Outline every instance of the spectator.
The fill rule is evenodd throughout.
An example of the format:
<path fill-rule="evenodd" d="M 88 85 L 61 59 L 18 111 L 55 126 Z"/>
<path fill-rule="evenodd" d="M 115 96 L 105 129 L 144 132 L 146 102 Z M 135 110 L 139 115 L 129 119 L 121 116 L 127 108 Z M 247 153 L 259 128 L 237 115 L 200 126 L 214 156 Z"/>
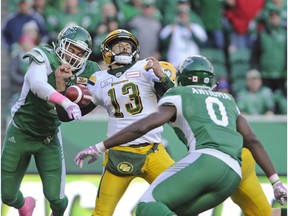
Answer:
<path fill-rule="evenodd" d="M 101 20 L 101 14 L 102 7 L 105 2 L 105 0 L 83 0 L 79 2 L 79 7 L 80 7 L 84 17 L 86 21 L 90 23 L 88 27 L 86 28 L 91 35 L 91 37 L 94 37 L 96 34 L 97 30 L 97 26 L 100 24 Z"/>
<path fill-rule="evenodd" d="M 278 11 L 279 9 L 279 14 L 281 18 L 281 26 L 285 28 L 287 28 L 287 5 L 285 2 L 287 1 L 279 0 L 270 0 L 266 2 L 266 3 L 260 14 L 258 15 L 257 20 L 259 26 L 259 24 L 261 25 L 257 28 L 261 30 L 265 24 L 266 21 L 271 9 L 276 8 Z"/>
<path fill-rule="evenodd" d="M 9 72 L 11 94 L 10 92 L 9 100 L 6 107 L 8 120 L 5 122 L 9 122 L 10 116 L 11 118 L 10 112 L 11 108 L 16 102 L 19 98 L 22 87 L 24 80 L 24 76 L 27 70 L 29 64 L 29 60 L 27 59 L 23 59 L 23 55 L 31 49 L 35 47 L 36 45 L 36 40 L 31 35 L 27 34 L 22 34 L 17 44 L 18 48 L 14 50 L 11 55 L 12 60 L 13 64 L 11 64 L 10 73 Z"/>
<path fill-rule="evenodd" d="M 53 41 L 56 39 L 58 33 L 56 30 L 59 21 L 58 18 L 58 14 L 60 10 L 58 8 L 50 6 L 50 4 L 47 4 L 47 0 L 33 0 L 33 8 L 35 12 L 41 15 L 44 19 L 46 28 L 47 28 L 48 40 L 48 42 Z"/>
<path fill-rule="evenodd" d="M 246 79 L 246 88 L 239 92 L 236 99 L 237 99 L 237 103 L 241 113 L 249 115 L 269 115 L 274 114 L 274 98 L 273 93 L 270 88 L 262 85 L 262 81 L 261 74 L 256 70 L 251 70 L 247 72 Z"/>
<path fill-rule="evenodd" d="M 96 60 L 102 69 L 107 68 L 107 65 L 104 63 L 102 63 L 103 61 L 101 50 L 101 45 L 104 40 L 109 33 L 114 31 L 115 30 L 120 28 L 120 25 L 117 19 L 117 17 L 108 17 L 102 22 L 101 22 L 97 28 L 96 36 L 93 39 L 93 46 L 92 52 L 93 50 L 92 57 L 93 59 L 97 59 Z"/>
<path fill-rule="evenodd" d="M 285 89 L 278 89 L 274 91 L 275 107 L 275 113 L 278 114 L 283 115 L 287 115 L 287 80 L 285 83 Z"/>
<path fill-rule="evenodd" d="M 21 35 L 22 35 L 23 27 L 26 23 L 32 21 L 32 20 L 36 22 L 37 26 L 38 26 L 41 37 L 41 41 L 45 42 L 48 39 L 45 24 L 45 22 L 42 16 L 37 13 L 34 12 L 32 8 L 32 4 L 31 0 L 19 0 L 17 5 L 18 9 L 19 10 L 15 13 L 8 16 L 4 22 L 2 31 L 3 39 L 3 43 L 6 49 L 11 52 L 11 49 L 14 43 L 17 43 Z"/>
<path fill-rule="evenodd" d="M 199 16 L 203 23 L 203 25 L 207 33 L 208 39 L 206 43 L 205 42 L 205 47 L 214 48 L 216 48 L 224 50 L 225 43 L 224 34 L 222 26 L 223 18 L 223 13 L 224 1 L 199 0 L 194 0 L 193 3 L 195 10 Z"/>
<path fill-rule="evenodd" d="M 287 77 L 287 29 L 282 27 L 281 24 L 280 10 L 274 7 L 270 9 L 264 29 L 257 34 L 256 40 L 253 46 L 251 58 L 252 63 L 252 67 L 260 71 L 262 75 L 264 85 L 268 86 L 274 91 L 279 88 L 280 85 L 284 91 L 284 87 Z"/>
<path fill-rule="evenodd" d="M 23 55 L 37 45 L 36 42 L 35 38 L 28 34 L 23 34 L 20 38 L 18 43 L 20 48 L 17 52 L 14 52 L 12 56 L 12 60 L 13 64 L 11 64 L 11 72 L 9 73 L 11 80 L 11 85 L 12 93 L 19 93 L 21 90 L 24 79 L 24 76 L 27 70 L 29 63 L 28 59 L 23 59 Z"/>
<path fill-rule="evenodd" d="M 38 45 L 42 42 L 41 39 L 40 31 L 38 27 L 36 22 L 32 20 L 23 25 L 23 31 L 21 37 L 23 34 L 30 35 L 32 37 L 35 42 L 36 45 Z"/>
<path fill-rule="evenodd" d="M 133 18 L 132 19 L 128 24 L 128 28 L 138 39 L 140 44 L 141 50 L 139 59 L 143 59 L 149 56 L 153 56 L 158 59 L 160 58 L 160 53 L 158 52 L 159 44 L 159 33 L 162 27 L 161 22 L 157 19 L 156 15 L 157 9 L 154 0 L 143 0 L 142 13 L 142 14 Z M 149 26 L 149 30 L 147 30 L 147 26 Z"/>
<path fill-rule="evenodd" d="M 122 13 L 120 13 L 118 9 L 114 3 L 108 1 L 104 3 L 101 10 L 102 10 L 101 12 L 102 16 L 101 20 L 103 21 L 107 19 L 108 18 L 112 17 L 116 17 L 120 26 L 123 26 L 124 24 L 124 16 L 123 18 Z"/>
<path fill-rule="evenodd" d="M 189 15 L 189 9 L 186 7 L 181 7 L 178 11 L 177 18 L 177 22 L 168 25 L 163 28 L 160 33 L 161 47 L 162 55 L 162 59 L 167 59 L 167 61 L 171 63 L 176 67 L 189 55 L 199 54 L 200 50 L 199 49 L 199 44 L 206 42 L 207 38 L 207 34 L 202 26 L 196 23 L 191 23 Z"/>
<path fill-rule="evenodd" d="M 88 30 L 93 22 L 92 18 L 88 15 L 83 13 L 83 12 L 79 6 L 79 1 L 77 0 L 65 0 L 64 2 L 65 6 L 64 7 L 64 11 L 58 14 L 59 23 L 57 27 L 57 31 L 62 31 L 60 30 L 66 27 L 69 26 L 77 25 L 82 27 Z M 96 27 L 94 26 L 93 26 L 94 28 Z"/>
<path fill-rule="evenodd" d="M 175 18 L 177 17 L 177 13 L 179 9 L 188 9 L 190 21 L 198 24 L 202 26 L 203 26 L 203 23 L 201 19 L 198 14 L 194 11 L 192 9 L 194 8 L 194 4 L 192 5 L 191 6 L 191 1 L 187 0 L 159 0 L 161 1 L 158 0 L 157 3 L 163 16 L 163 20 L 162 21 L 163 25 L 166 25 L 174 23 L 176 21 Z"/>
<path fill-rule="evenodd" d="M 250 48 L 251 46 L 250 30 L 249 28 L 251 23 L 256 17 L 263 7 L 265 3 L 265 0 L 252 0 L 254 1 L 246 0 L 226 0 L 226 6 L 225 15 L 231 28 L 229 39 L 229 51 L 233 52 L 235 49 Z"/>
<path fill-rule="evenodd" d="M 143 0 L 129 0 L 125 3 L 124 1 L 116 1 L 120 11 L 123 13 L 124 18 L 126 22 L 129 22 L 133 17 L 141 15 L 142 1 Z"/>

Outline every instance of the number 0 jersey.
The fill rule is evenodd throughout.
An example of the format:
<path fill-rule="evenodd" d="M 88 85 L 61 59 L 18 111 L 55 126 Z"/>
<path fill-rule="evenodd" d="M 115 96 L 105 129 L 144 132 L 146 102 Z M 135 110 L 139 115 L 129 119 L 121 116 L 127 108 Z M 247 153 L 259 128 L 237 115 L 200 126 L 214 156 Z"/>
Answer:
<path fill-rule="evenodd" d="M 87 86 L 92 94 L 94 104 L 103 106 L 107 110 L 109 118 L 108 121 L 108 127 L 107 136 L 109 137 L 125 127 L 157 110 L 157 100 L 156 91 L 154 87 L 155 82 L 160 82 L 158 78 L 151 69 L 147 71 L 143 68 L 147 64 L 147 60 L 141 60 L 132 65 L 114 70 L 105 70 L 94 73 L 90 78 Z M 161 134 L 163 130 L 163 127 L 158 127 L 139 138 L 129 143 L 124 144 L 123 146 L 140 144 L 141 143 L 157 143 L 161 142 Z"/>
<path fill-rule="evenodd" d="M 241 160 L 241 154 L 243 143 L 243 139 L 240 133 L 237 132 L 236 123 L 237 118 L 240 113 L 233 97 L 229 94 L 217 92 L 201 88 L 185 87 L 176 87 L 167 91 L 159 101 L 159 105 L 174 105 L 177 109 L 177 116 L 175 122 L 170 122 L 180 140 L 185 144 L 190 151 L 207 148 L 219 150 L 229 155 L 240 162 Z"/>

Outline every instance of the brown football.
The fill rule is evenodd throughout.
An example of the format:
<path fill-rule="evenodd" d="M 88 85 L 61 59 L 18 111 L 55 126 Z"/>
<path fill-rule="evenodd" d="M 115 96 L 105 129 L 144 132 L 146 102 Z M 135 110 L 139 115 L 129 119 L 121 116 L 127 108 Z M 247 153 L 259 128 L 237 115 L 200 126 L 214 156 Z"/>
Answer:
<path fill-rule="evenodd" d="M 65 96 L 71 100 L 73 102 L 77 104 L 81 107 L 84 107 L 88 105 L 91 101 L 92 100 L 92 96 L 89 90 L 86 86 L 80 84 L 76 84 L 67 88 L 65 92 Z"/>

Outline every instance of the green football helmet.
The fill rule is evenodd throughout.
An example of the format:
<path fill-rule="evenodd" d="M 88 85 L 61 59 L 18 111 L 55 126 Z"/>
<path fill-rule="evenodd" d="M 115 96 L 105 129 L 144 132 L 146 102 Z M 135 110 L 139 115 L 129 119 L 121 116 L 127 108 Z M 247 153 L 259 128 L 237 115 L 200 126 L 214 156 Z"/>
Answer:
<path fill-rule="evenodd" d="M 212 86 L 214 82 L 214 68 L 210 61 L 206 58 L 204 56 L 198 55 L 192 55 L 188 57 L 187 57 L 182 64 L 180 64 L 177 70 L 176 77 L 178 86 L 186 86 L 190 85 L 202 87 L 212 88 Z"/>
<path fill-rule="evenodd" d="M 59 59 L 62 63 L 65 63 L 70 65 L 73 71 L 76 70 L 80 69 L 85 64 L 89 57 L 92 52 L 92 40 L 90 35 L 87 30 L 79 26 L 71 26 L 65 28 L 60 32 L 58 36 L 55 44 L 53 44 L 54 48 L 54 50 Z M 71 50 L 70 46 L 72 45 L 75 46 L 83 50 L 84 54 L 81 56 L 75 54 L 70 51 Z"/>

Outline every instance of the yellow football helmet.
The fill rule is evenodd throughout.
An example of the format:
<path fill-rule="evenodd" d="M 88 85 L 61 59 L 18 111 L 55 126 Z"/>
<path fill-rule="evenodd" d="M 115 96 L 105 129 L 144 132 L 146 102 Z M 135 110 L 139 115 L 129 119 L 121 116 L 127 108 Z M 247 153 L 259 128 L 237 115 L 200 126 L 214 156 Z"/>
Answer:
<path fill-rule="evenodd" d="M 170 78 L 173 83 L 175 83 L 176 75 L 176 68 L 170 63 L 166 61 L 159 61 L 159 63 L 161 67 L 164 71 L 165 74 Z"/>
<path fill-rule="evenodd" d="M 108 66 L 109 66 L 114 63 L 123 64 L 130 64 L 136 61 L 139 57 L 140 50 L 139 45 L 139 43 L 137 39 L 133 34 L 126 30 L 122 29 L 117 29 L 108 34 L 105 39 L 102 43 L 101 46 L 101 50 L 103 59 Z M 112 53 L 112 46 L 117 43 L 120 41 L 126 41 L 132 44 L 132 52 L 130 56 L 118 54 L 117 56 L 113 51 Z"/>

